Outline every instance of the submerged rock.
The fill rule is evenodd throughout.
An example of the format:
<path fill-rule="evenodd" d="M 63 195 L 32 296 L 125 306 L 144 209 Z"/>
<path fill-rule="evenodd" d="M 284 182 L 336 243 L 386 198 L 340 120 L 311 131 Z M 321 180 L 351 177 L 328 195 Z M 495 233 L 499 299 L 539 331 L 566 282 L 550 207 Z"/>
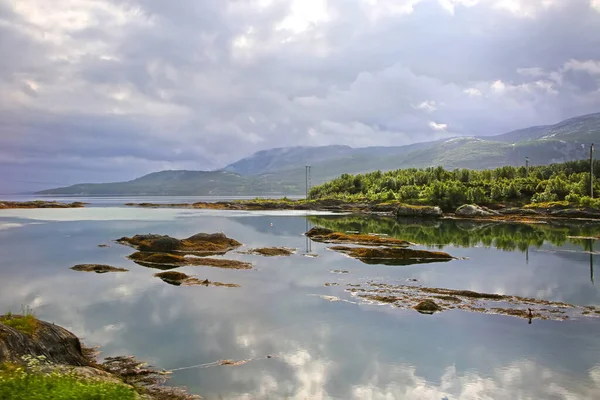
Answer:
<path fill-rule="evenodd" d="M 445 252 L 439 252 L 401 248 L 374 248 L 356 247 L 334 246 L 329 249 L 346 254 L 367 264 L 400 265 L 409 265 L 413 264 L 450 261 L 455 258 Z"/>
<path fill-rule="evenodd" d="M 222 255 L 241 246 L 241 244 L 235 240 L 228 237 L 222 233 L 209 234 L 203 233 L 199 233 L 183 240 L 164 235 L 149 234 L 145 235 L 136 235 L 132 238 L 126 237 L 117 240 L 117 242 L 133 247 L 141 251 L 157 253 L 174 253 L 204 255 Z"/>
<path fill-rule="evenodd" d="M 440 218 L 443 214 L 441 208 L 436 206 L 420 206 L 408 205 L 404 204 L 399 206 L 395 211 L 396 218 L 408 217 L 415 218 Z"/>
<path fill-rule="evenodd" d="M 455 215 L 459 216 L 468 217 L 494 216 L 499 215 L 499 213 L 476 205 L 462 205 L 456 210 Z"/>
<path fill-rule="evenodd" d="M 381 246 L 398 247 L 407 247 L 411 245 L 409 242 L 393 238 L 377 236 L 378 235 L 364 235 L 351 233 L 351 234 L 332 231 L 332 230 L 320 227 L 315 227 L 304 234 L 314 241 L 324 243 L 349 244 Z"/>
<path fill-rule="evenodd" d="M 433 300 L 428 299 L 420 302 L 414 308 L 414 309 L 423 314 L 432 314 L 436 312 L 441 310 L 441 306 L 440 308 Z"/>
<path fill-rule="evenodd" d="M 0 209 L 25 209 L 48 208 L 80 208 L 84 207 L 86 203 L 80 202 L 66 203 L 62 203 L 54 201 L 45 201 L 38 200 L 34 201 L 17 202 L 9 201 L 4 201 L 0 202 Z"/>
<path fill-rule="evenodd" d="M 227 287 L 232 288 L 241 287 L 236 284 L 227 284 L 219 282 L 214 282 L 207 280 L 209 279 L 202 280 L 192 277 L 180 272 L 174 271 L 168 271 L 155 274 L 154 276 L 160 278 L 165 282 L 177 286 L 202 286 L 200 285 L 206 286 Z"/>
<path fill-rule="evenodd" d="M 75 271 L 86 272 L 95 272 L 101 274 L 111 272 L 128 272 L 128 269 L 113 267 L 108 265 L 92 264 L 80 264 L 70 268 Z"/>
<path fill-rule="evenodd" d="M 369 282 L 363 285 L 348 284 L 346 291 L 366 300 L 392 304 L 396 307 L 403 309 L 415 309 L 420 312 L 430 313 L 456 309 L 489 314 L 498 314 L 529 319 L 544 319 L 567 320 L 574 316 L 587 317 L 600 317 L 600 309 L 593 306 L 578 306 L 565 303 L 517 296 L 476 292 L 468 290 L 460 290 L 440 288 L 433 288 L 405 285 L 394 285 L 376 282 Z"/>
<path fill-rule="evenodd" d="M 251 263 L 235 260 L 215 258 L 197 257 L 186 257 L 182 255 L 163 253 L 137 252 L 129 256 L 129 259 L 142 266 L 166 270 L 186 266 L 205 266 L 232 269 L 251 269 L 254 267 Z"/>
<path fill-rule="evenodd" d="M 288 248 L 284 247 L 271 247 L 269 248 L 262 248 L 250 249 L 244 252 L 238 252 L 241 254 L 246 254 L 259 255 L 267 257 L 284 256 L 290 256 L 295 253 L 295 249 Z"/>

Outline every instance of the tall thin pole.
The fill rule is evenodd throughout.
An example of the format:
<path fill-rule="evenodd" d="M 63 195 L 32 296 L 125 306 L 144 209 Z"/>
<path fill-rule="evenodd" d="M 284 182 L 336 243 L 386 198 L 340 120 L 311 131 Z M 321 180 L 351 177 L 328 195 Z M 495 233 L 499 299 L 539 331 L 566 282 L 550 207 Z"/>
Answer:
<path fill-rule="evenodd" d="M 529 159 L 530 158 L 526 157 L 526 178 L 528 178 L 529 166 Z"/>
<path fill-rule="evenodd" d="M 309 165 L 305 166 L 305 171 L 306 187 L 306 191 L 305 198 L 308 199 L 310 186 L 310 180 L 311 166 L 307 166 Z"/>
<path fill-rule="evenodd" d="M 594 145 L 592 142 L 590 149 L 590 197 L 594 199 L 594 166 L 593 157 Z"/>

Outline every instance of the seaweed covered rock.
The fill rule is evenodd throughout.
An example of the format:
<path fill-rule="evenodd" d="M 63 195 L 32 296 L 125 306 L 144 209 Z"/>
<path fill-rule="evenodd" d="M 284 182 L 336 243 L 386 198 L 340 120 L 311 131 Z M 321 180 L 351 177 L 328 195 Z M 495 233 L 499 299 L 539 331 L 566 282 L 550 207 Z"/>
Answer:
<path fill-rule="evenodd" d="M 158 273 L 153 276 L 160 278 L 165 282 L 175 286 L 212 286 L 221 287 L 236 288 L 241 286 L 235 284 L 230 284 L 218 282 L 209 281 L 208 279 L 202 280 L 192 277 L 180 272 L 174 271 L 167 271 L 165 272 Z"/>
<path fill-rule="evenodd" d="M 131 246 L 141 251 L 159 253 L 175 253 L 205 255 L 222 255 L 241 246 L 241 244 L 235 240 L 228 237 L 222 233 L 208 234 L 204 233 L 200 233 L 182 240 L 165 235 L 148 234 L 146 235 L 136 235 L 132 238 L 126 237 L 117 240 L 119 243 Z"/>
<path fill-rule="evenodd" d="M 4 201 L 0 202 L 0 209 L 25 209 L 48 208 L 80 208 L 84 207 L 86 203 L 80 202 L 67 203 L 63 203 L 55 201 L 48 201 L 37 200 L 33 201 L 26 201 L 22 202 Z"/>
<path fill-rule="evenodd" d="M 319 227 L 315 227 L 304 234 L 314 241 L 324 243 L 347 244 L 367 245 L 378 246 L 401 247 L 407 247 L 411 245 L 409 242 L 394 238 L 384 237 L 372 234 L 371 235 L 357 234 L 348 234 L 334 231 L 326 228 Z"/>
<path fill-rule="evenodd" d="M 165 270 L 186 266 L 205 266 L 232 269 L 252 269 L 253 267 L 251 263 L 241 261 L 218 258 L 194 257 L 187 257 L 177 254 L 161 253 L 137 252 L 129 256 L 131 260 L 140 265 L 151 268 L 155 268 Z"/>
<path fill-rule="evenodd" d="M 70 268 L 75 271 L 84 272 L 94 272 L 100 274 L 111 272 L 127 272 L 127 269 L 114 267 L 108 265 L 92 264 L 80 264 Z"/>
<path fill-rule="evenodd" d="M 329 249 L 346 254 L 367 264 L 400 265 L 406 265 L 449 261 L 455 258 L 447 253 L 423 250 L 418 250 L 403 248 L 374 248 L 356 247 L 334 246 Z"/>
<path fill-rule="evenodd" d="M 433 300 L 428 299 L 422 301 L 415 306 L 414 309 L 423 314 L 432 314 L 436 312 L 441 310 L 441 306 L 440 308 Z"/>
<path fill-rule="evenodd" d="M 167 283 L 172 284 L 178 286 L 180 285 L 189 278 L 189 276 L 183 273 L 175 271 L 165 271 L 167 272 L 163 272 L 155 274 L 154 276 L 159 278 L 166 282 Z"/>
<path fill-rule="evenodd" d="M 247 254 L 258 255 L 266 257 L 279 257 L 283 256 L 284 257 L 293 255 L 295 253 L 295 249 L 288 248 L 284 247 L 269 247 L 267 248 L 258 248 L 250 249 L 244 252 L 239 252 L 242 254 Z"/>
<path fill-rule="evenodd" d="M 407 217 L 412 218 L 440 218 L 443 214 L 441 208 L 434 206 L 424 206 L 404 205 L 400 205 L 395 211 L 395 216 L 398 218 L 403 218 Z"/>
<path fill-rule="evenodd" d="M 21 362 L 22 356 L 29 355 L 36 357 L 39 356 L 45 356 L 47 361 L 56 364 L 66 364 L 76 366 L 85 366 L 89 365 L 90 361 L 82 351 L 82 347 L 80 341 L 74 334 L 59 326 L 43 321 L 37 320 L 37 325 L 34 333 L 28 334 L 20 331 L 6 324 L 0 323 L 0 363 L 7 362 Z M 9 318 L 25 318 L 24 316 L 14 315 Z"/>
<path fill-rule="evenodd" d="M 455 213 L 458 216 L 467 217 L 471 217 L 492 216 L 499 215 L 499 213 L 476 205 L 462 205 L 457 209 Z"/>

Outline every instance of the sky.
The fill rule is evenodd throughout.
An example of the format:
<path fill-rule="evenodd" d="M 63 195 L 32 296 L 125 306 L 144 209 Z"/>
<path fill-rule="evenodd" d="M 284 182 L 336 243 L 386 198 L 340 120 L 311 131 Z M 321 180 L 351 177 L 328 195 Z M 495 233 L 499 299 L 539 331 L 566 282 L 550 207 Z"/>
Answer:
<path fill-rule="evenodd" d="M 600 111 L 600 0 L 75 0 L 0 0 L 0 193 L 35 190 L 83 182 L 105 182 L 127 180 L 162 169 L 217 169 L 257 151 L 275 147 L 343 144 L 358 147 L 377 145 L 400 145 L 462 135 L 492 135 L 534 125 L 552 124 L 570 117 Z"/>

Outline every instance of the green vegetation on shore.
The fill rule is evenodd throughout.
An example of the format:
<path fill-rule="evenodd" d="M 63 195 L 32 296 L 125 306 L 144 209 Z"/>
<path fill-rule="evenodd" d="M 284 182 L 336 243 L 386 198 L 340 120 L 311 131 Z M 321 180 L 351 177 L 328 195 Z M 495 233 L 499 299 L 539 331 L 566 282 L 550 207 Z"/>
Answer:
<path fill-rule="evenodd" d="M 399 201 L 411 204 L 437 205 L 446 210 L 452 210 L 465 203 L 473 203 L 483 205 L 506 203 L 517 205 L 563 201 L 571 205 L 583 207 L 600 207 L 600 199 L 591 199 L 590 194 L 590 161 L 574 161 L 558 164 L 526 168 L 507 166 L 491 170 L 477 170 L 457 169 L 449 172 L 441 167 L 422 169 L 404 169 L 386 172 L 378 171 L 366 174 L 354 175 L 345 174 L 331 181 L 311 189 L 309 198 L 313 200 L 324 199 L 337 199 L 347 201 Z M 594 162 L 594 176 L 600 176 L 600 162 Z M 597 178 L 594 182 L 594 192 L 600 193 L 600 183 Z"/>
<path fill-rule="evenodd" d="M 139 398 L 134 389 L 124 384 L 110 382 L 79 376 L 72 371 L 56 369 L 46 362 L 44 357 L 23 356 L 24 365 L 8 362 L 0 364 L 0 398 L 4 400 L 44 400 L 48 399 L 61 400 L 73 400 L 77 399 L 96 400 L 127 400 Z"/>

